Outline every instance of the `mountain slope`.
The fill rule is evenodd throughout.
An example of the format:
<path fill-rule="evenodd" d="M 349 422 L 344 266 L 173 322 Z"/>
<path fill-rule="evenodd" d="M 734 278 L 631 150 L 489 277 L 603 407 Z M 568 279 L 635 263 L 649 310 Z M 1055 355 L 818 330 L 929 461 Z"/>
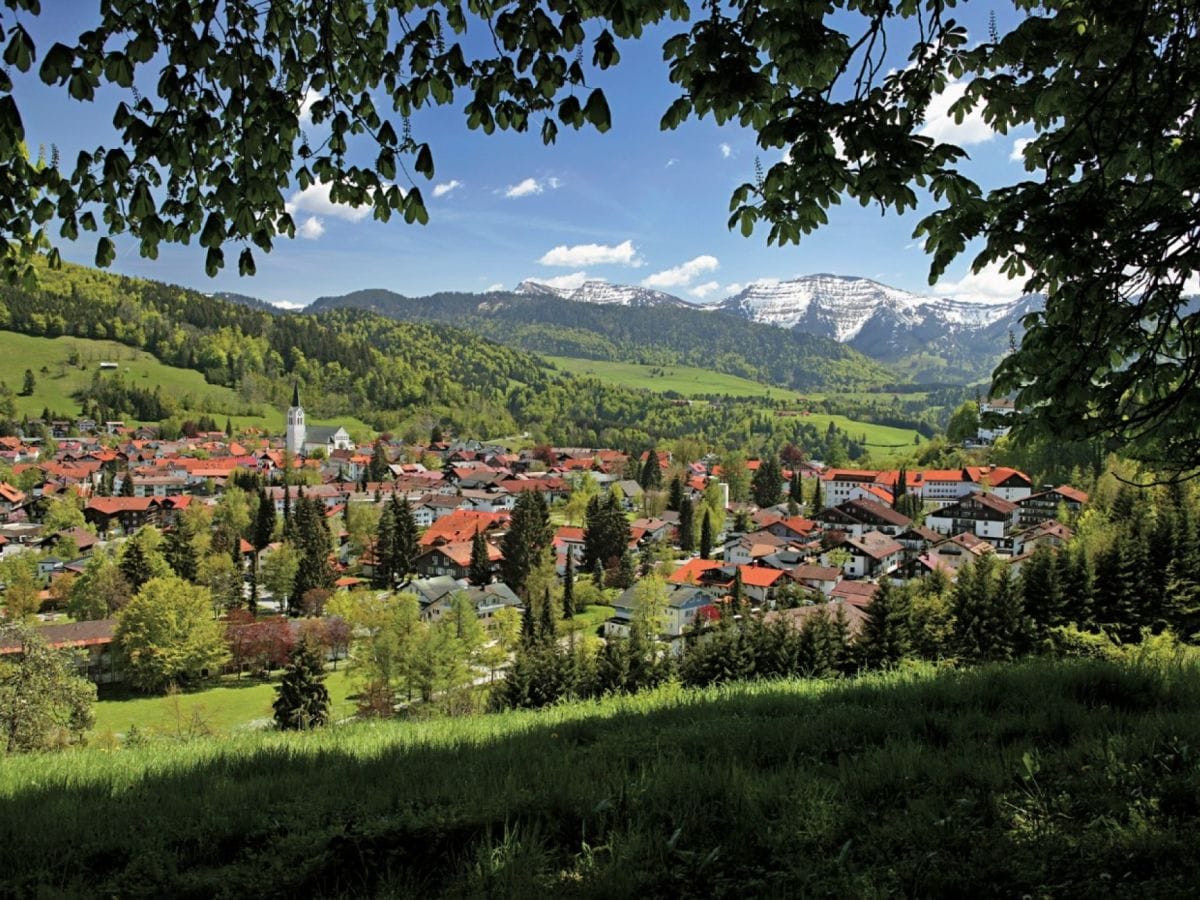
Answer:
<path fill-rule="evenodd" d="M 865 388 L 893 382 L 896 378 L 888 368 L 829 338 L 788 331 L 730 316 L 717 316 L 698 308 L 665 303 L 622 305 L 571 300 L 554 291 L 530 289 L 528 293 L 496 292 L 486 294 L 442 293 L 416 299 L 383 290 L 361 291 L 338 297 L 321 297 L 307 309 L 318 314 L 346 308 L 367 309 L 399 320 L 447 322 L 520 349 L 551 355 L 647 364 L 690 365 L 801 390 Z"/>
<path fill-rule="evenodd" d="M 525 280 L 518 285 L 512 293 L 535 297 L 554 297 L 576 302 L 633 307 L 670 307 L 688 309 L 697 309 L 695 305 L 673 295 L 643 287 L 615 284 L 600 280 L 590 280 L 575 288 L 559 288 L 534 280 Z"/>
<path fill-rule="evenodd" d="M 925 297 L 883 285 L 865 278 L 821 274 L 775 283 L 756 283 L 717 305 L 720 312 L 752 321 L 830 338 L 845 343 L 876 360 L 897 365 L 920 380 L 974 379 L 987 374 L 1008 350 L 1010 331 L 1017 339 L 1021 335 L 1020 317 L 1040 305 L 1039 297 L 1024 297 L 1003 303 L 975 303 L 947 298 Z"/>

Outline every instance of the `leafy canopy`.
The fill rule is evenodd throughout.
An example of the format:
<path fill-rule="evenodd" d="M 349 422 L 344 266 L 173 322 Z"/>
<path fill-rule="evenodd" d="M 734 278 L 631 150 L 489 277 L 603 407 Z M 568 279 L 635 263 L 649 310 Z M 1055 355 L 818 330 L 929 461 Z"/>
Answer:
<path fill-rule="evenodd" d="M 762 0 L 550 0 L 348 0 L 334 4 L 312 0 L 197 0 L 191 4 L 146 0 L 104 4 L 88 29 L 38 50 L 25 24 L 40 12 L 39 0 L 4 0 L 5 70 L 0 76 L 0 250 L 7 277 L 33 276 L 27 257 L 48 239 L 52 219 L 65 239 L 101 229 L 96 262 L 112 263 L 112 234 L 130 233 L 151 258 L 162 242 L 200 243 L 210 274 L 223 266 L 225 245 L 240 244 L 239 272 L 254 272 L 253 246 L 268 251 L 275 237 L 296 233 L 283 192 L 321 184 L 333 202 L 370 207 L 375 218 L 425 222 L 428 216 L 415 176 L 434 177 L 434 150 L 413 134 L 408 116 L 422 106 L 460 104 L 469 129 L 538 130 L 544 143 L 554 142 L 559 126 L 609 128 L 608 101 L 588 77 L 619 62 L 617 42 L 667 18 L 691 23 L 667 39 L 662 50 L 680 94 L 661 119 L 671 129 L 693 115 L 752 128 L 762 149 L 783 157 L 732 192 L 730 224 L 748 236 L 761 224 L 770 243 L 795 243 L 827 222 L 828 210 L 844 198 L 896 212 L 915 211 L 924 196 L 934 205 L 915 230 L 932 258 L 931 280 L 968 250 L 976 271 L 991 263 L 1046 299 L 1045 311 L 1029 314 L 1023 344 L 998 369 L 997 388 L 1016 393 L 1029 421 L 1067 440 L 1101 434 L 1154 462 L 1181 467 L 1200 465 L 1200 436 L 1192 425 L 1200 408 L 1200 321 L 1184 287 L 1200 266 L 1196 98 L 1200 60 L 1198 3 L 1157 0 L 1011 0 L 1012 28 L 971 35 L 953 16 L 956 0 L 835 0 L 820 4 Z M 82 152 L 73 162 L 29 158 L 15 90 L 34 70 L 40 79 L 85 102 L 114 85 L 120 91 L 113 118 L 121 145 Z M 994 130 L 1033 132 L 1023 152 L 1027 177 L 985 192 L 963 169 L 967 153 L 923 132 L 929 103 L 951 85 L 962 93 L 950 108 L 957 120 L 976 109 Z M 305 131 L 307 116 L 323 138 L 316 146 Z"/>

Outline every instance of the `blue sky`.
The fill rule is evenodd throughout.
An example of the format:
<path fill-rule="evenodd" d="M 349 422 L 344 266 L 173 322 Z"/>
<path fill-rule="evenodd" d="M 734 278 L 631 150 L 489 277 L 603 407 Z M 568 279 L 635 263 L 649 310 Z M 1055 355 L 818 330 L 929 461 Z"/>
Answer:
<path fill-rule="evenodd" d="M 832 210 L 830 224 L 795 247 L 767 247 L 765 227 L 748 239 L 726 229 L 730 194 L 737 185 L 753 179 L 756 156 L 769 168 L 781 155 L 759 151 L 749 130 L 691 120 L 673 132 L 659 131 L 659 117 L 677 95 L 661 59 L 661 42 L 682 27 L 669 22 L 640 41 L 621 44 L 622 63 L 591 82 L 605 89 L 614 119 L 610 132 L 560 130 L 558 144 L 544 148 L 537 134 L 483 133 L 466 130 L 460 95 L 452 107 L 420 111 L 413 119 L 413 136 L 432 145 L 437 178 L 419 182 L 432 219 L 427 226 L 375 222 L 361 210 L 333 206 L 315 190 L 294 199 L 301 237 L 279 240 L 270 255 L 257 254 L 258 274 L 250 279 L 237 276 L 235 247 L 225 271 L 212 280 L 205 275 L 200 248 L 162 246 L 158 260 L 142 259 L 134 242 L 122 238 L 113 270 L 208 290 L 230 290 L 289 305 L 303 305 L 322 295 L 377 287 L 417 296 L 441 290 L 477 291 L 513 287 L 526 277 L 570 286 L 586 277 L 655 287 L 691 300 L 717 301 L 754 281 L 822 272 L 864 276 L 919 293 L 942 293 L 978 300 L 1013 298 L 1020 290 L 993 272 L 971 277 L 962 258 L 937 288 L 927 286 L 928 261 L 910 235 L 920 214 L 899 217 L 852 204 Z M 81 104 L 23 78 L 16 91 L 31 147 L 55 144 L 69 161 L 78 149 L 115 140 L 109 121 L 117 92 L 104 91 L 96 104 Z M 978 119 L 956 127 L 945 117 L 946 97 L 926 124 L 934 135 L 965 147 L 971 157 L 967 171 L 986 187 L 1021 176 L 1013 146 L 1024 134 L 995 135 Z M 64 29 L 88 27 L 83 3 L 55 7 L 28 25 L 42 53 Z M 75 245 L 61 245 L 66 259 L 90 264 L 94 255 L 94 235 Z M 981 30 L 991 7 L 967 4 L 959 18 Z"/>

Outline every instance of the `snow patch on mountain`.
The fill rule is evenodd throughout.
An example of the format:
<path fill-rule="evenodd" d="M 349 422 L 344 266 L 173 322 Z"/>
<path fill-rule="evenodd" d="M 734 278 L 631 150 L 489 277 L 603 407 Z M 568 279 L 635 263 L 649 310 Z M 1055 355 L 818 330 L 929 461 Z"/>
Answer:
<path fill-rule="evenodd" d="M 528 296 L 551 296 L 576 302 L 634 307 L 661 306 L 696 308 L 693 304 L 667 293 L 642 287 L 614 284 L 601 280 L 589 280 L 574 288 L 557 287 L 532 279 L 526 279 L 515 288 L 515 293 Z"/>

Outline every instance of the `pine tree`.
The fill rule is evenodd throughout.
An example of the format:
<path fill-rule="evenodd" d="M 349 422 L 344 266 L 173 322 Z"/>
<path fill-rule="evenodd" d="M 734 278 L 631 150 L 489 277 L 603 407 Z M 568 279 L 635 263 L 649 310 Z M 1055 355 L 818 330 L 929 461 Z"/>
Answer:
<path fill-rule="evenodd" d="M 1029 617 L 1033 640 L 1040 643 L 1046 640 L 1050 629 L 1063 624 L 1065 602 L 1058 561 L 1049 545 L 1041 544 L 1035 550 L 1032 556 L 1022 564 L 1020 575 L 1021 588 L 1025 604 L 1025 609 Z"/>
<path fill-rule="evenodd" d="M 901 466 L 898 472 L 898 477 L 893 502 L 893 509 L 899 509 L 898 503 L 907 495 L 907 472 L 905 467 Z"/>
<path fill-rule="evenodd" d="M 624 590 L 632 587 L 636 580 L 636 568 L 633 553 L 627 549 L 620 557 L 619 562 L 616 582 L 615 586 Z"/>
<path fill-rule="evenodd" d="M 406 578 L 415 566 L 415 561 L 420 549 L 418 527 L 408 499 L 404 497 L 398 500 L 396 495 L 393 491 L 391 506 L 395 529 L 394 528 L 393 562 L 395 575 L 401 579 Z"/>
<path fill-rule="evenodd" d="M 605 570 L 601 561 L 597 557 L 592 568 L 592 574 L 593 582 L 597 588 L 603 589 L 605 586 Z"/>
<path fill-rule="evenodd" d="M 316 645 L 308 640 L 303 640 L 296 647 L 278 688 L 273 705 L 276 726 L 282 730 L 305 730 L 326 724 L 329 716 L 330 698 L 325 683 L 325 675 L 322 657 Z"/>
<path fill-rule="evenodd" d="M 531 570 L 553 539 L 553 532 L 544 498 L 539 490 L 523 491 L 518 498 L 512 513 L 508 530 L 501 542 L 502 561 L 501 572 L 505 582 L 514 592 L 522 593 Z"/>
<path fill-rule="evenodd" d="M 300 612 L 298 602 L 309 590 L 316 588 L 330 590 L 334 587 L 335 575 L 329 558 L 331 551 L 331 533 L 320 501 L 301 496 L 297 500 L 295 516 L 296 545 L 300 555 L 295 584 L 291 596 L 291 613 L 296 616 Z"/>
<path fill-rule="evenodd" d="M 774 454 L 770 454 L 761 460 L 759 466 L 752 479 L 751 486 L 752 495 L 755 503 L 762 509 L 777 505 L 780 501 L 782 496 L 782 470 L 778 459 Z"/>
<path fill-rule="evenodd" d="M 390 505 L 381 510 L 376 530 L 373 553 L 374 561 L 372 578 L 376 587 L 392 589 L 395 585 L 395 579 L 398 566 L 395 557 L 397 548 L 396 531 L 396 520 Z"/>
<path fill-rule="evenodd" d="M 802 477 L 799 466 L 795 466 L 792 471 L 789 486 L 789 496 L 798 506 L 804 503 Z"/>
<path fill-rule="evenodd" d="M 735 571 L 728 608 L 730 620 L 745 613 L 745 598 L 740 566 Z"/>
<path fill-rule="evenodd" d="M 709 510 L 705 508 L 701 526 L 699 550 L 701 559 L 709 559 L 711 555 L 713 539 L 711 520 Z"/>
<path fill-rule="evenodd" d="M 543 642 L 552 643 L 556 638 L 555 618 L 553 612 L 553 603 L 550 589 L 548 585 L 544 591 L 540 612 L 539 637 Z"/>
<path fill-rule="evenodd" d="M 122 574 L 133 592 L 137 592 L 142 586 L 154 576 L 154 572 L 139 540 L 129 540 L 125 545 L 119 565 Z"/>
<path fill-rule="evenodd" d="M 380 482 L 386 481 L 390 473 L 389 462 L 382 440 L 376 440 L 367 469 L 369 481 Z"/>
<path fill-rule="evenodd" d="M 820 478 L 814 478 L 814 487 L 812 501 L 812 509 L 813 515 L 820 513 L 824 507 L 824 497 Z"/>
<path fill-rule="evenodd" d="M 123 473 L 121 484 L 119 491 L 119 496 L 124 497 L 135 497 L 135 491 L 131 468 L 126 468 Z"/>
<path fill-rule="evenodd" d="M 909 655 L 911 644 L 911 608 L 905 589 L 894 589 L 886 577 L 880 583 L 876 592 L 865 610 L 867 618 L 858 642 L 858 649 L 863 667 L 871 669 L 891 667 Z"/>
<path fill-rule="evenodd" d="M 562 610 L 563 618 L 568 621 L 573 618 L 575 614 L 574 589 L 574 569 L 573 554 L 568 547 L 563 584 Z"/>
<path fill-rule="evenodd" d="M 523 649 L 530 647 L 536 642 L 537 634 L 537 630 L 535 626 L 532 605 L 528 600 L 522 608 L 521 633 Z"/>
<path fill-rule="evenodd" d="M 683 498 L 683 485 L 681 477 L 677 474 L 672 478 L 669 489 L 668 498 L 667 509 L 676 512 L 680 511 Z"/>
<path fill-rule="evenodd" d="M 1025 614 L 1021 586 L 1013 577 L 1010 567 L 1003 564 L 994 591 L 994 616 L 996 627 L 990 658 L 995 660 L 1008 661 L 1026 653 L 1030 648 L 1032 630 L 1030 620 Z"/>
<path fill-rule="evenodd" d="M 490 583 L 492 576 L 488 545 L 482 529 L 476 531 L 472 541 L 472 547 L 468 579 L 472 585 L 483 586 Z"/>
<path fill-rule="evenodd" d="M 232 422 L 231 418 L 227 417 L 227 421 L 225 429 L 225 433 L 227 438 L 232 439 L 234 431 Z"/>
<path fill-rule="evenodd" d="M 168 563 L 178 576 L 188 582 L 196 582 L 198 558 L 192 541 L 192 535 L 186 532 L 185 528 L 180 524 L 166 533 L 163 548 L 163 553 Z M 132 545 L 127 553 L 135 549 Z"/>
<path fill-rule="evenodd" d="M 21 395 L 28 397 L 33 395 L 36 386 L 36 382 L 34 374 L 31 369 L 27 368 L 24 373 Z"/>
<path fill-rule="evenodd" d="M 679 547 L 682 552 L 690 554 L 694 550 L 695 542 L 694 508 L 692 500 L 685 496 L 681 502 L 679 513 Z"/>

